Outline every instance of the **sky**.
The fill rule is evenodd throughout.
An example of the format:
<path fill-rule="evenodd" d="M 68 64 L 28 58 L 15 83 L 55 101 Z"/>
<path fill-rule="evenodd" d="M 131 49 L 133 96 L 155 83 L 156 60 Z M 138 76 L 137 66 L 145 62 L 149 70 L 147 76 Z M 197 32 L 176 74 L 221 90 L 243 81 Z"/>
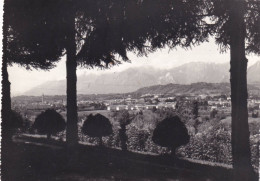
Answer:
<path fill-rule="evenodd" d="M 115 72 L 122 71 L 126 69 L 131 67 L 150 66 L 155 68 L 166 69 L 182 65 L 183 64 L 191 62 L 200 62 L 221 63 L 225 63 L 229 61 L 229 52 L 220 54 L 219 47 L 215 43 L 213 38 L 210 38 L 209 42 L 204 43 L 199 46 L 186 50 L 179 48 L 169 51 L 169 49 L 167 48 L 162 49 L 150 54 L 146 57 L 138 57 L 132 53 L 128 53 L 131 63 L 125 62 L 108 70 L 84 69 L 79 67 L 77 71 L 77 75 L 79 76 L 83 74 L 93 73 L 100 74 L 107 72 Z M 35 70 L 29 71 L 22 67 L 15 65 L 8 68 L 9 73 L 9 77 L 11 84 L 11 88 L 12 96 L 18 95 L 34 87 L 50 80 L 59 80 L 66 79 L 66 70 L 65 61 L 66 57 L 64 56 L 54 69 L 49 70 L 51 71 Z M 249 66 L 260 60 L 260 57 L 251 55 L 247 57 L 249 61 Z"/>

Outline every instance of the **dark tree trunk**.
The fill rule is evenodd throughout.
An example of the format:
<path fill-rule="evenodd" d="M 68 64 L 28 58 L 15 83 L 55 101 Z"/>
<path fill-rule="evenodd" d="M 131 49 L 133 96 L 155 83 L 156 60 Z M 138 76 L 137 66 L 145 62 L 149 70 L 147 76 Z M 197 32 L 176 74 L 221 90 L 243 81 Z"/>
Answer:
<path fill-rule="evenodd" d="M 198 118 L 195 118 L 195 125 L 194 123 L 195 134 L 199 133 L 198 132 L 199 121 Z"/>
<path fill-rule="evenodd" d="M 171 153 L 172 157 L 174 157 L 175 159 L 176 155 L 176 147 L 172 147 L 171 149 Z"/>
<path fill-rule="evenodd" d="M 246 34 L 244 19 L 244 0 L 236 1 L 238 0 L 233 0 L 231 7 L 230 22 L 231 31 L 230 32 L 230 43 L 231 65 L 230 73 L 231 73 L 230 79 L 231 87 L 232 114 L 232 151 L 233 161 L 234 175 L 233 179 L 236 181 L 248 181 L 253 179 L 253 171 L 251 163 L 251 157 L 249 139 L 248 113 L 247 106 L 247 96 L 248 98 L 247 89 L 247 60 L 245 56 L 245 32 Z"/>
<path fill-rule="evenodd" d="M 121 125 L 121 127 L 119 131 L 119 134 L 121 143 L 121 147 L 122 151 L 127 151 L 127 142 L 126 144 L 127 140 L 126 129 L 126 125 Z"/>
<path fill-rule="evenodd" d="M 7 65 L 7 59 L 5 55 L 6 53 L 3 52 L 2 70 L 2 113 L 3 119 L 10 114 L 5 114 L 8 113 L 11 109 L 11 103 L 10 88 L 10 84 L 8 76 Z M 4 42 L 3 44 L 5 44 Z"/>
<path fill-rule="evenodd" d="M 68 17 L 68 29 L 67 44 L 66 48 L 67 56 L 66 66 L 67 72 L 67 125 L 66 136 L 67 146 L 70 147 L 75 147 L 78 143 L 78 129 L 77 124 L 78 120 L 77 109 L 77 93 L 76 86 L 77 82 L 76 71 L 77 66 L 76 59 L 76 53 L 75 32 L 75 18 L 73 10 L 70 10 L 71 14 Z"/>
<path fill-rule="evenodd" d="M 7 69 L 8 65 L 7 54 L 7 30 L 6 13 L 4 13 L 3 30 L 3 48 L 2 67 L 2 111 L 1 109 L 2 117 L 2 137 L 3 149 L 5 145 L 4 144 L 9 142 L 11 141 L 12 131 L 11 131 L 9 126 L 8 125 L 8 121 L 11 119 L 9 118 L 11 111 L 11 100 L 10 85 L 8 73 Z"/>
<path fill-rule="evenodd" d="M 102 137 L 99 137 L 99 146 L 103 146 L 103 144 Z"/>
<path fill-rule="evenodd" d="M 76 87 L 77 81 L 76 71 L 77 67 L 76 58 L 76 53 L 75 30 L 75 13 L 73 5 L 73 1 L 69 1 L 68 5 L 67 20 L 67 41 L 66 48 L 67 58 L 66 62 L 67 80 L 67 117 L 66 134 L 67 152 L 68 166 L 66 166 L 70 169 L 75 169 L 77 168 L 78 160 L 78 127 L 77 122 L 78 124 L 77 105 L 77 91 Z"/>
<path fill-rule="evenodd" d="M 51 134 L 49 132 L 47 135 L 47 139 L 50 140 L 51 138 Z"/>
<path fill-rule="evenodd" d="M 10 87 L 10 83 L 8 79 L 7 62 L 6 54 L 4 50 L 3 52 L 3 56 L 2 69 L 2 111 L 2 131 L 3 141 L 5 141 L 9 142 L 10 140 L 10 138 L 8 137 L 12 136 L 8 133 L 11 133 L 10 127 L 8 121 L 11 119 L 9 118 L 11 111 L 11 104 Z M 5 44 L 4 42 L 3 44 Z"/>
<path fill-rule="evenodd" d="M 1 143 L 1 148 L 2 178 L 4 180 L 8 180 L 8 177 L 10 170 L 6 168 L 8 168 L 9 160 L 9 155 L 8 153 L 13 150 L 12 145 L 12 137 L 13 133 L 9 123 L 10 119 L 11 109 L 11 102 L 10 83 L 8 77 L 8 73 L 7 68 L 8 64 L 7 55 L 7 28 L 6 15 L 7 17 L 6 11 L 4 11 L 3 19 L 3 45 L 2 66 L 2 81 L 1 79 L 2 87 L 2 95 L 1 99 L 2 99 L 1 120 L 1 130 L 2 128 L 1 135 L 2 138 Z M 6 4 L 4 1 L 4 10 L 7 9 L 5 8 Z"/>

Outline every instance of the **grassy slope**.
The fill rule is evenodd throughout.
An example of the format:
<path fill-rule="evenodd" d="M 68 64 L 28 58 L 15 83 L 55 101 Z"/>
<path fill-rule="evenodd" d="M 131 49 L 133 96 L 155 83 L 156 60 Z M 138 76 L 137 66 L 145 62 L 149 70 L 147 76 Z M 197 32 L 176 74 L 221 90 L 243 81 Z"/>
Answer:
<path fill-rule="evenodd" d="M 229 180 L 231 170 L 225 167 L 217 166 L 213 166 L 206 164 L 197 163 L 181 159 L 174 159 L 167 155 L 156 156 L 139 154 L 130 152 L 124 153 L 122 151 L 108 148 L 103 148 L 84 145 L 81 145 L 79 151 L 79 160 L 75 169 L 76 170 L 67 169 L 65 145 L 63 142 L 58 142 L 54 140 L 49 141 L 41 138 L 37 138 L 21 137 L 19 142 L 13 145 L 12 152 L 8 153 L 9 160 L 8 165 L 7 180 L 18 180 L 20 181 L 27 180 L 80 180 L 92 179 L 103 180 L 172 180 L 176 179 L 183 180 Z"/>

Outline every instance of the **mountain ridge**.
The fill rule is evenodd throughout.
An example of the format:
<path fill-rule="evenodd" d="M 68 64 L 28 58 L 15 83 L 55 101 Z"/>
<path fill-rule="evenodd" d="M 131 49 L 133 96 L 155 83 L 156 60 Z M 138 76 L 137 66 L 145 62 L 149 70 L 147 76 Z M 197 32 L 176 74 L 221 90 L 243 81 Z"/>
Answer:
<path fill-rule="evenodd" d="M 230 89 L 230 84 L 228 83 L 213 83 L 197 82 L 199 83 L 185 84 L 187 85 L 175 84 L 157 85 L 141 88 L 139 89 L 132 94 L 136 94 L 140 95 L 149 94 L 157 94 L 182 95 L 197 95 L 204 94 L 202 95 L 226 94 L 224 95 L 230 94 L 231 90 Z M 255 95 L 259 95 L 260 93 L 260 89 L 257 85 L 248 84 L 248 90 L 249 94 Z"/>
<path fill-rule="evenodd" d="M 107 72 L 99 75 L 95 74 L 85 74 L 78 77 L 77 90 L 78 94 L 97 94 L 120 93 L 124 93 L 133 92 L 141 88 L 146 87 L 157 85 L 178 84 L 182 84 L 186 85 L 198 82 L 214 83 L 218 83 L 229 82 L 229 63 L 220 64 L 212 63 L 194 62 L 190 62 L 192 63 L 187 63 L 180 66 L 168 69 L 158 69 L 151 67 L 132 67 L 123 71 L 119 72 Z M 22 95 L 39 95 L 43 94 L 48 95 L 66 95 L 66 80 L 61 80 L 59 81 L 49 81 L 26 92 Z M 254 65 L 248 68 L 248 77 L 249 83 L 259 83 L 257 77 L 260 77 L 260 71 L 258 71 L 258 63 L 260 66 L 260 61 Z"/>

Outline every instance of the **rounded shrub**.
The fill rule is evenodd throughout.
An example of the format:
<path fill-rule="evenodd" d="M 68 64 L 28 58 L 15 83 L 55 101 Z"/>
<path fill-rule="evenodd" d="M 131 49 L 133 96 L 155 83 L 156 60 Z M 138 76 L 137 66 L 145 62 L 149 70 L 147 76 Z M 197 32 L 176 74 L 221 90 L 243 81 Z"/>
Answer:
<path fill-rule="evenodd" d="M 16 133 L 18 129 L 23 127 L 23 123 L 24 121 L 22 116 L 17 112 L 13 110 L 12 109 L 9 113 L 9 119 L 5 121 L 2 121 L 2 129 L 3 127 L 2 132 L 3 141 L 5 141 L 9 143 L 12 141 L 12 136 Z"/>
<path fill-rule="evenodd" d="M 175 156 L 175 152 L 176 150 L 179 146 L 187 144 L 189 141 L 190 137 L 188 133 L 188 131 L 184 124 L 180 119 L 178 116 L 174 116 L 165 119 L 159 123 L 158 124 L 153 133 L 152 139 L 154 143 L 163 147 L 166 147 L 171 148 L 171 152 L 173 156 Z"/>
<path fill-rule="evenodd" d="M 22 128 L 24 123 L 23 116 L 22 118 L 21 114 L 13 110 L 11 110 L 10 119 L 7 124 L 8 124 L 8 127 L 13 129 Z"/>
<path fill-rule="evenodd" d="M 46 134 L 48 139 L 52 138 L 51 137 L 51 135 L 57 134 L 57 133 L 62 131 L 65 129 L 66 125 L 64 118 L 57 112 L 53 109 L 47 109 L 47 110 L 41 113 L 37 116 L 33 125 L 33 128 L 36 129 L 39 134 Z"/>
<path fill-rule="evenodd" d="M 107 136 L 108 136 L 113 133 L 112 126 L 112 125 L 109 120 L 109 119 L 104 116 L 100 114 L 92 115 L 91 113 L 84 122 L 82 128 L 82 132 L 86 135 L 90 136 L 91 137 L 95 137 L 99 138 L 100 144 L 101 145 L 103 144 L 102 139 L 102 137 Z"/>

